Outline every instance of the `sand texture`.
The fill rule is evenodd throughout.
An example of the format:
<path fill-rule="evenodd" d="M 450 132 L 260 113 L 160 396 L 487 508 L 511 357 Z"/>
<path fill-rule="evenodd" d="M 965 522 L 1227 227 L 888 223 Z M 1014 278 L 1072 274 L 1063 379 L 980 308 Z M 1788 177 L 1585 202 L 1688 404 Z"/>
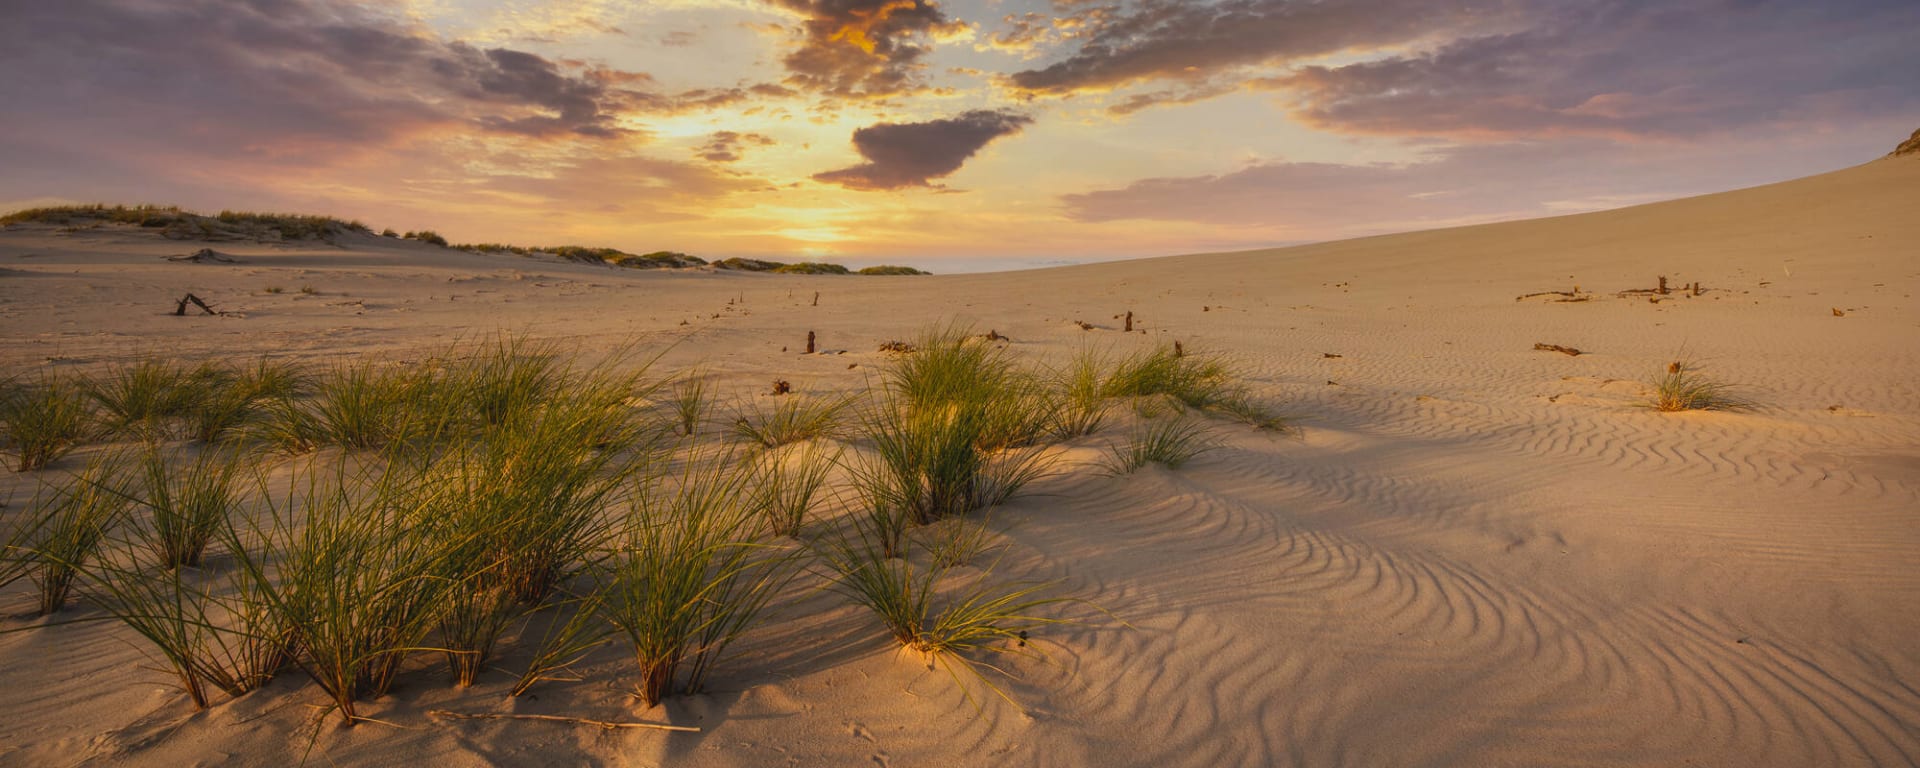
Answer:
<path fill-rule="evenodd" d="M 199 247 L 124 228 L 17 227 L 0 234 L 0 353 L 9 372 L 91 371 L 136 357 L 419 360 L 456 340 L 507 330 L 599 351 L 665 349 L 659 371 L 704 366 L 724 399 L 757 398 L 778 378 L 805 394 L 862 390 L 890 359 L 877 346 L 953 318 L 1004 335 L 1025 360 L 1059 361 L 1089 342 L 1126 352 L 1173 340 L 1237 360 L 1255 393 L 1294 418 L 1291 435 L 1218 423 L 1224 446 L 1184 467 L 1108 477 L 1094 466 L 1115 430 L 1066 442 L 1060 470 L 991 516 L 1008 545 L 1000 573 L 1050 581 L 1106 611 L 1035 638 L 1045 660 L 1014 660 L 1003 699 L 897 651 L 866 613 L 802 578 L 706 693 L 643 712 L 628 695 L 636 675 L 617 645 L 597 650 L 570 681 L 506 704 L 507 671 L 460 691 L 448 685 L 438 659 L 419 659 L 367 714 L 393 724 L 306 729 L 325 698 L 297 674 L 197 713 L 126 630 L 108 621 L 41 627 L 22 584 L 1 595 L 0 663 L 0 765 L 271 765 L 302 757 L 337 765 L 767 765 L 1840 766 L 1920 764 L 1920 260 L 1920 156 L 1904 156 L 1772 186 L 1599 213 L 1243 253 L 1197 255 L 1011 273 L 918 277 L 826 277 L 602 268 L 356 236 L 339 244 L 214 243 L 239 263 L 167 262 Z M 1684 356 L 1756 403 L 1750 411 L 1661 413 L 1642 407 L 1652 377 Z M 533 722 L 434 720 L 432 709 L 668 722 L 702 728 L 690 735 Z M 172 301 L 190 290 L 231 315 L 171 317 Z M 33 493 L 34 475 L 0 474 L 16 508 Z M 1648 298 L 1659 277 L 1705 291 Z M 1540 343 L 1578 348 L 1579 357 L 1533 349 Z M 823 353 L 800 355 L 811 330 Z"/>

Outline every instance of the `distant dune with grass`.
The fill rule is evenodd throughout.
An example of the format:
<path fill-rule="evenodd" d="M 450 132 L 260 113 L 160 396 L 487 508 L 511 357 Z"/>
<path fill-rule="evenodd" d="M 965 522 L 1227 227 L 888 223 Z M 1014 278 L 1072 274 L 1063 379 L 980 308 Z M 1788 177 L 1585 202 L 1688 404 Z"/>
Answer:
<path fill-rule="evenodd" d="M 1238 253 L 1199 254 L 1028 271 L 864 280 L 919 271 L 573 246 L 456 245 L 434 230 L 384 231 L 330 217 L 106 206 L 33 209 L 0 220 L 0 689 L 0 764 L 1111 765 L 1909 765 L 1920 763 L 1920 525 L 1920 302 L 1920 156 L 1899 153 L 1819 177 L 1611 211 Z"/>

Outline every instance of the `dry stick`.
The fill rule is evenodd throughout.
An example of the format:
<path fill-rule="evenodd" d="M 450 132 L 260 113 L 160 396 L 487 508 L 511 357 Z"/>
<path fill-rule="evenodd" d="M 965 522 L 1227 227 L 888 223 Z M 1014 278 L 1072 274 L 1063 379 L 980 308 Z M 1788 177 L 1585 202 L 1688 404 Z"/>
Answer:
<path fill-rule="evenodd" d="M 186 312 L 186 307 L 190 303 L 200 308 L 208 315 L 215 315 L 219 314 L 201 299 L 191 293 L 187 293 L 184 297 L 178 300 L 174 316 L 184 316 Z"/>
<path fill-rule="evenodd" d="M 701 732 L 700 728 L 696 727 L 638 722 L 613 722 L 571 717 L 531 714 L 461 713 L 444 710 L 431 710 L 427 713 L 431 716 L 459 719 L 480 720 L 531 720 L 596 726 L 608 730 L 627 728 L 649 729 L 678 732 Z"/>
<path fill-rule="evenodd" d="M 1575 298 L 1580 296 L 1577 288 L 1573 291 L 1545 291 L 1526 294 L 1516 297 L 1516 301 L 1520 301 L 1526 299 L 1540 296 L 1553 295 Z"/>
<path fill-rule="evenodd" d="M 1124 327 L 1124 332 L 1130 333 L 1133 329 L 1133 314 L 1131 311 L 1127 311 L 1125 316 Z"/>
<path fill-rule="evenodd" d="M 813 296 L 812 302 L 812 306 L 816 306 L 817 308 L 820 294 L 817 290 Z"/>
<path fill-rule="evenodd" d="M 1573 348 L 1555 344 L 1537 343 L 1533 347 L 1534 350 L 1559 352 L 1571 356 L 1578 356 L 1582 354 L 1580 350 Z"/>

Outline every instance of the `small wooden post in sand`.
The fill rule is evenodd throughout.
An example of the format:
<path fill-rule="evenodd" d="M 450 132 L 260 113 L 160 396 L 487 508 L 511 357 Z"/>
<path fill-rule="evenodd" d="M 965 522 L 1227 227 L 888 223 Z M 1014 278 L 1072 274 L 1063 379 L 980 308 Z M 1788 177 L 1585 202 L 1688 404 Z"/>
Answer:
<path fill-rule="evenodd" d="M 815 354 L 815 331 L 809 331 L 807 337 L 807 341 L 806 354 Z"/>
<path fill-rule="evenodd" d="M 1133 329 L 1133 314 L 1130 310 L 1125 313 L 1124 327 L 1123 331 L 1130 333 Z"/>

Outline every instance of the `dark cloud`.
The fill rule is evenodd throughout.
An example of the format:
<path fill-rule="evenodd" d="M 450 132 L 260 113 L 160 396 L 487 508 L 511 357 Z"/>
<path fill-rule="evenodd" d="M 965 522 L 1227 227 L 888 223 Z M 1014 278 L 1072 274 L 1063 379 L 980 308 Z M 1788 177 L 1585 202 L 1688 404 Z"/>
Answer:
<path fill-rule="evenodd" d="M 621 134 L 617 114 L 658 105 L 660 98 L 631 88 L 634 79 L 605 71 L 584 71 L 526 52 L 447 41 L 356 5 L 326 0 L 181 0 L 164 4 L 129 0 L 69 0 L 58 3 L 9 3 L 0 32 L 0 99 L 30 106 L 31 120 L 8 120 L 0 135 L 49 127 L 168 135 L 172 149 L 241 152 L 275 146 L 357 145 L 406 134 L 424 126 L 465 124 L 482 130 L 543 138 L 604 138 Z"/>
<path fill-rule="evenodd" d="M 1828 116 L 1910 113 L 1920 106 L 1920 90 L 1911 73 L 1920 72 L 1919 5 L 1911 2 L 1694 0 L 1683 3 L 1601 2 L 1545 6 L 1524 31 L 1459 39 L 1430 52 L 1334 67 L 1313 67 L 1259 84 L 1289 93 L 1299 118 L 1327 129 L 1399 135 L 1420 134 L 1482 139 L 1563 134 L 1611 135 L 1616 137 L 1695 136 L 1762 123 L 1824 120 Z"/>
<path fill-rule="evenodd" d="M 1511 0 L 1474 0 L 1459 2 L 1432 2 L 1428 0 L 1350 0 L 1346 2 L 1304 2 L 1300 0 L 1224 0 L 1210 3 L 1185 0 L 1145 0 L 1130 4 L 1074 5 L 1077 9 L 1065 26 L 1074 27 L 1080 48 L 1064 59 L 1044 67 L 1013 73 L 1007 81 L 1016 88 L 1036 93 L 1063 94 L 1085 90 L 1103 90 L 1143 81 L 1162 80 L 1201 81 L 1235 68 L 1293 61 L 1349 49 L 1403 43 L 1459 26 L 1496 24 Z"/>
<path fill-rule="evenodd" d="M 787 84 L 808 91 L 843 97 L 885 97 L 905 94 L 918 90 L 923 58 L 928 52 L 927 39 L 940 33 L 960 29 L 965 25 L 952 21 L 932 0 L 766 0 L 775 5 L 803 15 L 801 45 L 783 59 L 790 74 Z"/>
<path fill-rule="evenodd" d="M 817 180 L 860 190 L 883 190 L 930 186 L 930 180 L 950 175 L 987 144 L 997 138 L 1016 133 L 1032 121 L 1030 117 L 1006 111 L 973 110 L 952 118 L 916 123 L 883 123 L 860 129 L 853 134 L 854 147 L 868 163 L 813 176 Z"/>
<path fill-rule="evenodd" d="M 743 133 L 732 131 L 720 131 L 711 135 L 706 143 L 696 149 L 695 155 L 710 162 L 723 163 L 740 160 L 742 150 L 747 146 L 763 147 L 775 145 L 775 140 L 765 135 L 756 133 Z"/>

